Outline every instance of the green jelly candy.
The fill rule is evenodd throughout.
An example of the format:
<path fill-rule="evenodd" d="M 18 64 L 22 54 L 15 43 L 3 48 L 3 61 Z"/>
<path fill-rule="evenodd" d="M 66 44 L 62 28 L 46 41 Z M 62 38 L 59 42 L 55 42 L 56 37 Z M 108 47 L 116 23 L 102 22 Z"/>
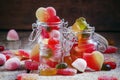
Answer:
<path fill-rule="evenodd" d="M 68 67 L 67 63 L 59 63 L 61 64 L 57 64 L 56 67 L 58 69 L 63 69 Z"/>

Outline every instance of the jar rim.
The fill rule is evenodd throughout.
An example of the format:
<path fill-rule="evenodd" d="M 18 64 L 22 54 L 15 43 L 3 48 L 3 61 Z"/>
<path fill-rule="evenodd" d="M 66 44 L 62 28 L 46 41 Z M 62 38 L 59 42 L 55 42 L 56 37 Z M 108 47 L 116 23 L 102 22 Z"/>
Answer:
<path fill-rule="evenodd" d="M 43 25 L 41 26 L 46 25 L 58 25 L 62 23 L 63 22 L 65 21 L 63 19 L 57 22 L 41 22 L 37 20 L 36 23 L 39 25 Z"/>

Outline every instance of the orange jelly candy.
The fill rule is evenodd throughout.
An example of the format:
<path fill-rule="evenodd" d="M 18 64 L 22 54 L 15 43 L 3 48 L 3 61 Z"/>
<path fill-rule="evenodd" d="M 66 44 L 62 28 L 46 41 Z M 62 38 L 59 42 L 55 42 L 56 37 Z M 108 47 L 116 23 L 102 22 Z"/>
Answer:
<path fill-rule="evenodd" d="M 44 69 L 41 69 L 40 71 L 40 75 L 46 76 L 50 76 L 58 74 L 57 73 L 57 69 L 55 68 L 48 68 Z"/>

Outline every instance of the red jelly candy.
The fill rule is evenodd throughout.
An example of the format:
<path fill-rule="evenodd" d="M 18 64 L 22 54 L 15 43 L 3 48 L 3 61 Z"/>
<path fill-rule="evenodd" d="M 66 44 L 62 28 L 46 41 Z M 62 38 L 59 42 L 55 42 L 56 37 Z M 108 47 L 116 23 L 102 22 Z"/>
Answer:
<path fill-rule="evenodd" d="M 55 68 L 58 63 L 59 62 L 56 62 L 51 60 L 47 60 L 46 64 L 50 66 L 51 68 Z"/>
<path fill-rule="evenodd" d="M 104 62 L 104 64 L 109 64 L 110 65 L 111 69 L 115 69 L 117 65 L 114 61 L 106 61 L 108 62 Z"/>
<path fill-rule="evenodd" d="M 72 68 L 68 68 L 64 69 L 58 69 L 57 72 L 58 75 L 67 75 L 65 76 L 75 75 L 77 72 L 77 70 Z"/>
<path fill-rule="evenodd" d="M 47 7 L 46 9 L 49 14 L 50 17 L 55 16 L 56 16 L 56 10 L 52 7 Z"/>
<path fill-rule="evenodd" d="M 25 61 L 25 68 L 29 70 L 38 70 L 39 63 L 34 61 Z"/>
<path fill-rule="evenodd" d="M 0 46 L 0 51 L 4 51 L 4 46 Z"/>
<path fill-rule="evenodd" d="M 108 46 L 108 47 L 104 52 L 104 53 L 108 53 L 108 54 L 112 53 L 116 53 L 118 49 L 117 47 L 113 46 Z"/>

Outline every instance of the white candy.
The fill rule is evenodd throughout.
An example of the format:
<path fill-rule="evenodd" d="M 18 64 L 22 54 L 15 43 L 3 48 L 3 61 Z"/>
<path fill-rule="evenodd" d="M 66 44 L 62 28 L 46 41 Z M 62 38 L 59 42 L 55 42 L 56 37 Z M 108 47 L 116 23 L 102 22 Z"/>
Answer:
<path fill-rule="evenodd" d="M 87 66 L 87 64 L 85 60 L 81 58 L 79 58 L 75 60 L 72 64 L 72 66 L 81 72 L 84 72 Z"/>

